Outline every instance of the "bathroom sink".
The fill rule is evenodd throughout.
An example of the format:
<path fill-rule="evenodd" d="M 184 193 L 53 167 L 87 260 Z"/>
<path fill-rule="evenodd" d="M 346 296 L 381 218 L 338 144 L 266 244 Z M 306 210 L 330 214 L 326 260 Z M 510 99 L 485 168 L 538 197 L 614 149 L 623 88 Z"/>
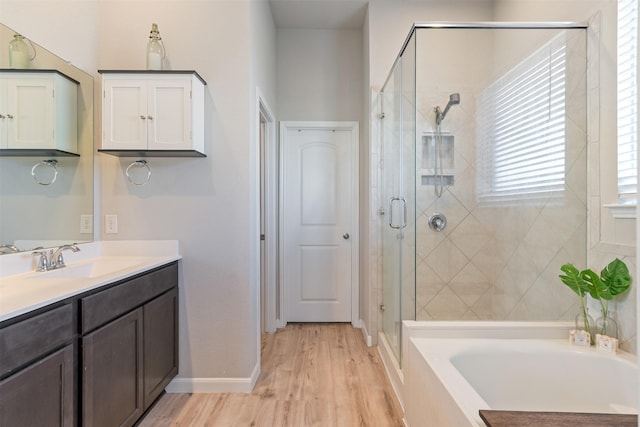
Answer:
<path fill-rule="evenodd" d="M 142 259 L 138 258 L 112 257 L 104 257 L 85 262 L 69 265 L 63 268 L 45 272 L 35 273 L 28 278 L 31 280 L 47 280 L 55 278 L 92 278 L 99 277 L 111 274 L 115 274 L 121 271 L 134 268 L 142 263 Z"/>

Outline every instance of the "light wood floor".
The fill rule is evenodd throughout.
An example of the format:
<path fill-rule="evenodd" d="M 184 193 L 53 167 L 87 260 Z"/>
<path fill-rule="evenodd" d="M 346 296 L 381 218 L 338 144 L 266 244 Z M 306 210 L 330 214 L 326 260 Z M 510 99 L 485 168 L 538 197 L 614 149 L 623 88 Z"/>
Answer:
<path fill-rule="evenodd" d="M 308 426 L 337 427 L 368 426 L 402 426 L 402 412 L 385 374 L 383 365 L 376 349 L 366 347 L 360 329 L 354 329 L 350 324 L 291 324 L 276 333 L 264 335 L 262 341 L 262 365 L 261 374 L 252 393 L 178 394 L 165 394 L 139 426 L 261 426 L 268 427 L 277 426 L 304 427 Z"/>

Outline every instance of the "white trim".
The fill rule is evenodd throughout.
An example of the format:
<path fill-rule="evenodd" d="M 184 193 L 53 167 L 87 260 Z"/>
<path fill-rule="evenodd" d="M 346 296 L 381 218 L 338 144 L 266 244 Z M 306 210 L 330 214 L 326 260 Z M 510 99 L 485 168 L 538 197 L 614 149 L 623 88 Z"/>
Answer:
<path fill-rule="evenodd" d="M 612 216 L 617 219 L 636 219 L 636 214 L 637 206 L 634 204 L 608 204 L 603 206 L 609 209 Z"/>
<path fill-rule="evenodd" d="M 373 342 L 372 337 L 368 332 L 366 328 L 366 326 L 362 318 L 359 321 L 359 326 L 358 326 L 362 331 L 365 342 L 368 347 L 372 347 L 373 345 L 372 340 Z"/>
<path fill-rule="evenodd" d="M 278 328 L 285 328 L 287 324 L 285 309 L 285 301 L 282 277 L 282 273 L 284 270 L 283 250 L 284 246 L 284 238 L 283 233 L 279 233 L 278 240 L 279 245 L 278 250 L 278 268 L 281 273 L 278 279 L 278 288 L 280 291 L 278 297 L 279 309 L 280 307 L 279 315 L 277 320 Z M 285 122 L 280 122 L 278 141 L 279 152 L 278 159 L 279 163 L 278 182 L 279 188 L 280 190 L 278 194 L 278 207 L 280 215 L 278 217 L 278 222 L 279 230 L 284 230 L 284 221 L 282 213 L 284 212 L 284 199 L 281 191 L 284 187 L 284 174 L 282 168 L 284 160 L 284 154 L 282 148 L 282 140 L 285 128 Z"/>
<path fill-rule="evenodd" d="M 246 378 L 175 378 L 170 382 L 166 388 L 166 393 L 212 393 L 235 392 L 248 393 L 252 391 L 260 374 L 260 364 L 257 362 L 250 377 Z"/>
<path fill-rule="evenodd" d="M 351 218 L 351 240 L 360 243 L 359 231 L 359 122 L 355 121 L 280 121 L 280 146 L 288 128 L 311 130 L 323 130 L 327 129 L 346 130 L 351 132 L 352 162 L 352 174 L 351 181 L 353 198 L 356 201 L 353 206 Z M 358 329 L 360 320 L 359 305 L 359 244 L 352 244 L 352 248 L 351 307 L 351 324 Z M 285 310 L 284 291 L 281 285 L 280 300 L 280 321 L 281 327 L 286 326 L 287 320 Z M 284 236 L 280 232 L 280 247 L 279 251 L 280 259 L 280 271 L 284 271 L 283 260 Z M 284 201 L 281 191 L 279 195 L 280 213 L 284 211 Z M 284 184 L 284 171 L 280 168 L 280 189 Z M 280 214 L 280 229 L 284 230 L 283 218 Z M 282 165 L 284 153 L 280 149 L 280 165 Z"/>
<path fill-rule="evenodd" d="M 377 349 L 382 361 L 388 378 L 404 413 L 404 398 L 403 394 L 404 388 L 404 378 L 403 373 L 394 354 L 385 337 L 383 332 L 379 332 L 378 343 Z"/>
<path fill-rule="evenodd" d="M 602 242 L 601 240 L 593 249 L 599 252 L 604 253 L 613 254 L 623 256 L 636 257 L 636 245 L 625 245 L 617 243 Z"/>
<path fill-rule="evenodd" d="M 278 324 L 276 305 L 277 286 L 278 240 L 278 221 L 279 207 L 274 201 L 278 198 L 278 168 L 277 157 L 278 147 L 276 133 L 276 120 L 273 112 L 259 87 L 256 87 L 256 123 L 258 139 L 260 134 L 260 117 L 263 116 L 266 122 L 265 127 L 265 174 L 266 178 L 265 187 L 265 235 L 276 237 L 265 240 L 265 263 L 264 270 L 266 278 L 266 295 L 259 298 L 266 298 L 266 314 L 258 316 L 259 323 L 264 316 L 265 321 L 265 332 L 272 333 L 276 331 Z M 259 301 L 259 307 L 262 307 L 262 301 Z"/>

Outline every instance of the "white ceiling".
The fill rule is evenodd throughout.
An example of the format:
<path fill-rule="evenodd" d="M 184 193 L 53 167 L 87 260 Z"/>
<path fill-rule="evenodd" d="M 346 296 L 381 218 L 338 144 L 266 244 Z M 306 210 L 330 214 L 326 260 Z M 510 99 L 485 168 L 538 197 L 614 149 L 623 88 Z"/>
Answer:
<path fill-rule="evenodd" d="M 362 29 L 367 8 L 368 0 L 269 0 L 276 28 L 299 28 L 322 29 Z"/>

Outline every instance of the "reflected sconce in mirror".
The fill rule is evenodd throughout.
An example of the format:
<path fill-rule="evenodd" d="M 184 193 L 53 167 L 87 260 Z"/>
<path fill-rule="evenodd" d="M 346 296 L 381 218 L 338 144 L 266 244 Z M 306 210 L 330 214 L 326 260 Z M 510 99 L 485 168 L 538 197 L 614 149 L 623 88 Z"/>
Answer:
<path fill-rule="evenodd" d="M 149 181 L 151 176 L 151 170 L 146 160 L 136 160 L 129 165 L 126 169 L 125 173 L 128 180 L 131 184 L 138 186 L 142 186 L 146 185 Z"/>
<path fill-rule="evenodd" d="M 53 184 L 56 180 L 58 175 L 57 164 L 57 160 L 53 159 L 49 159 L 47 160 L 43 160 L 37 163 L 33 166 L 31 170 L 31 174 L 33 178 L 39 185 L 46 186 Z"/>
<path fill-rule="evenodd" d="M 9 43 L 9 56 L 10 68 L 19 69 L 25 69 L 29 68 L 30 62 L 34 60 L 36 56 L 36 52 L 35 48 L 29 39 L 27 39 L 19 33 L 15 33 L 12 40 Z M 29 48 L 25 42 L 27 40 L 31 46 L 31 50 L 33 51 L 33 55 L 30 55 Z"/>

